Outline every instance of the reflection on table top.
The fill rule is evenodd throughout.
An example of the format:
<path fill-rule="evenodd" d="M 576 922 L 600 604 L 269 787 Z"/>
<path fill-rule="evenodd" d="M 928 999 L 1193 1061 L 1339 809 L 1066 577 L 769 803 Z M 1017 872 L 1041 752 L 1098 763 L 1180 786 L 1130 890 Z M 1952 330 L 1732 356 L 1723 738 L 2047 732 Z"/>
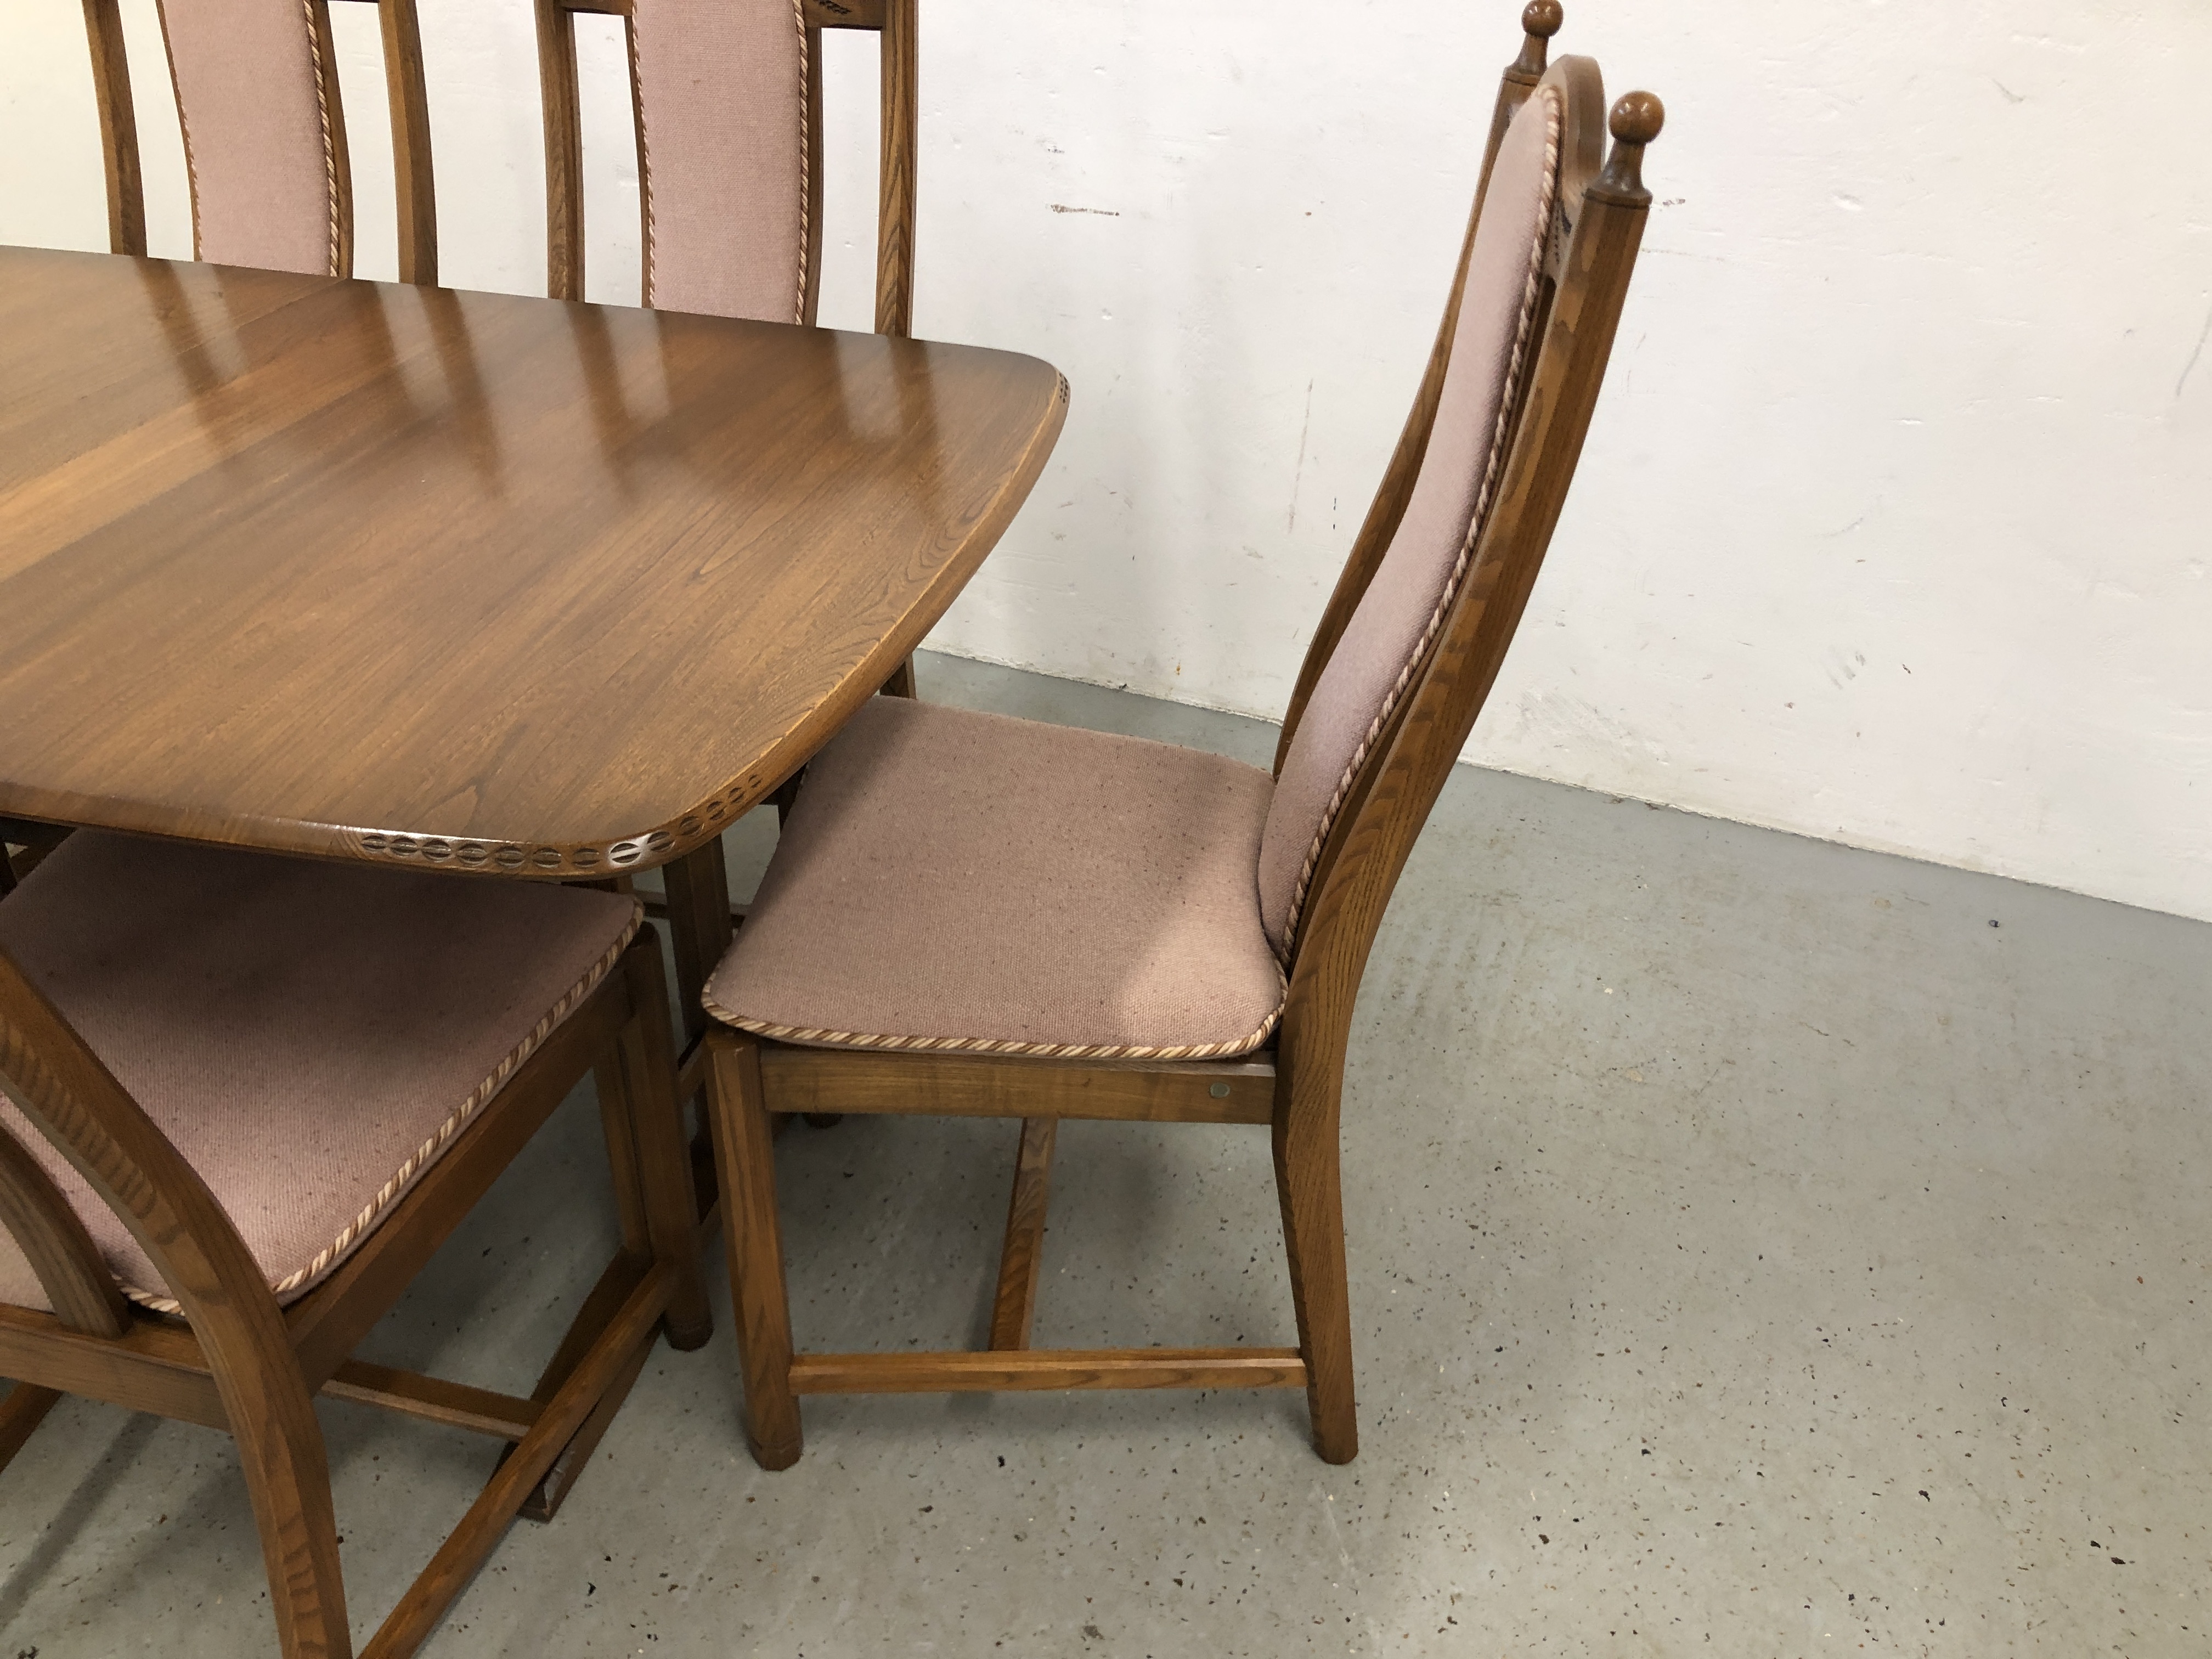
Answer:
<path fill-rule="evenodd" d="M 1066 385 L 1042 362 L 1003 352 L 655 312 L 106 256 L 0 248 L 0 813 L 332 855 L 571 876 L 655 866 L 706 840 L 800 763 L 909 652 L 969 578 L 1035 482 L 1065 416 Z"/>

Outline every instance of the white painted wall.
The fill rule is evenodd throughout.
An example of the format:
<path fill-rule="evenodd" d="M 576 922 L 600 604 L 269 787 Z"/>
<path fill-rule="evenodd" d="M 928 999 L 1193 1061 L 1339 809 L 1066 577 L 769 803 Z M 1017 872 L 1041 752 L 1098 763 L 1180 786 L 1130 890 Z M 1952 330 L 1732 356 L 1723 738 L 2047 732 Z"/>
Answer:
<path fill-rule="evenodd" d="M 2197 0 L 2148 0 L 2124 10 L 2051 0 L 1790 7 L 1571 0 L 1561 49 L 1600 49 L 1614 82 L 1660 91 L 1672 115 L 1646 170 L 1662 198 L 1577 490 L 1516 649 L 1469 752 L 1484 763 L 2212 919 L 2212 152 L 2197 109 L 2212 61 L 2212 11 Z M 1051 471 L 934 641 L 946 648 L 1246 712 L 1279 714 L 1303 645 L 1395 436 L 1431 335 L 1477 163 L 1496 70 L 1517 43 L 1511 0 L 1413 7 L 1362 0 L 1062 0 L 1018 20 L 981 0 L 925 0 L 920 331 L 1036 352 L 1069 373 L 1074 409 Z M 444 270 L 454 284 L 534 292 L 542 283 L 536 90 L 528 0 L 422 0 L 440 163 Z M 0 240 L 100 246 L 98 159 L 76 8 L 60 0 L 0 0 Z M 830 323 L 866 325 L 872 193 L 872 43 L 832 37 Z M 612 33 L 586 50 L 595 200 L 594 297 L 634 300 L 636 232 L 618 49 Z M 340 7 L 367 276 L 392 268 L 374 29 L 364 8 Z M 156 252 L 186 246 L 180 164 L 158 76 L 141 74 Z M 143 36 L 152 0 L 125 0 Z"/>

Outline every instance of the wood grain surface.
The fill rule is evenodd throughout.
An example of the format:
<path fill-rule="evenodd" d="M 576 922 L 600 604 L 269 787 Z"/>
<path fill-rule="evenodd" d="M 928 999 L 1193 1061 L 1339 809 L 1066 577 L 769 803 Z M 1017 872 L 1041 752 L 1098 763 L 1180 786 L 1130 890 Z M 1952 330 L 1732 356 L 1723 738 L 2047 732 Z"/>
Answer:
<path fill-rule="evenodd" d="M 1304 1387 L 1308 1371 L 1298 1350 L 1290 1348 L 1222 1347 L 1181 1349 L 1050 1350 L 796 1355 L 790 1366 L 790 1388 L 797 1394 L 1003 1391 L 1036 1389 L 1219 1389 L 1243 1387 Z"/>
<path fill-rule="evenodd" d="M 707 841 L 794 770 L 908 654 L 994 544 L 1045 462 L 1066 413 L 1066 382 L 1041 361 L 996 351 L 686 315 L 99 255 L 0 248 L 0 814 L 370 860 L 569 878 L 659 865 Z"/>

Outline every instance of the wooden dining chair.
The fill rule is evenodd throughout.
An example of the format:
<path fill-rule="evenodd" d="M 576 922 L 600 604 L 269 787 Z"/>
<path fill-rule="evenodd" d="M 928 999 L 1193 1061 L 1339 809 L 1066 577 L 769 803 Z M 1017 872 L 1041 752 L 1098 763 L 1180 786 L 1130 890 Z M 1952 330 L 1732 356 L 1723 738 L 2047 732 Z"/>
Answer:
<path fill-rule="evenodd" d="M 341 276 L 352 275 L 354 222 L 351 174 L 330 16 L 331 0 L 157 0 L 188 169 L 196 260 Z M 380 14 L 394 156 L 399 280 L 428 286 L 437 283 L 437 240 L 430 134 L 416 0 L 337 0 L 375 5 Z M 118 0 L 83 0 L 106 163 L 111 251 L 128 255 L 146 253 L 143 185 L 131 77 Z"/>
<path fill-rule="evenodd" d="M 880 34 L 879 180 L 874 331 L 902 338 L 911 334 L 916 191 L 918 0 L 536 0 L 545 145 L 549 294 L 560 299 L 584 298 L 585 254 L 581 136 L 574 14 L 619 16 L 627 44 L 641 193 L 643 303 L 651 307 L 813 325 L 820 287 L 823 213 L 823 29 L 869 30 Z M 915 696 L 912 660 L 902 664 L 883 689 L 897 696 Z"/>
<path fill-rule="evenodd" d="M 507 1448 L 488 1484 L 364 1651 L 382 1659 L 413 1653 L 524 1507 L 558 1502 L 664 1324 L 674 1346 L 696 1348 L 710 1330 L 696 1267 L 696 1218 L 672 1079 L 668 1006 L 659 952 L 633 897 L 556 887 L 335 865 L 79 830 L 0 901 L 0 1375 L 16 1384 L 0 1403 L 0 1472 L 64 1392 L 229 1431 L 236 1443 L 260 1535 L 282 1649 L 288 1656 L 351 1653 L 331 1495 L 313 1396 L 349 1400 L 483 1434 Z M 574 1085 L 595 1076 L 619 1214 L 620 1246 L 528 1400 L 368 1363 L 353 1351 Z"/>
<path fill-rule="evenodd" d="M 186 158 L 195 260 L 347 276 L 354 261 L 351 177 L 327 0 L 156 0 Z M 416 0 L 339 0 L 375 5 L 380 14 L 393 143 L 399 279 L 428 286 L 437 283 L 437 241 L 428 119 Z M 82 0 L 101 137 L 111 252 L 143 257 L 147 251 L 141 158 L 120 0 Z M 64 828 L 0 819 L 0 895 L 69 832 Z"/>
<path fill-rule="evenodd" d="M 814 761 L 752 908 L 704 994 L 717 1025 L 704 1043 L 751 1451 L 766 1468 L 787 1468 L 803 1447 L 797 1397 L 810 1393 L 1090 1388 L 1304 1386 L 1321 1456 L 1346 1462 L 1358 1445 L 1339 1165 L 1340 1100 L 1347 1035 L 1367 957 L 1397 878 L 1498 671 L 1558 519 L 1601 384 L 1649 206 L 1639 163 L 1663 116 L 1656 97 L 1631 93 L 1606 118 L 1598 66 L 1583 57 L 1545 65 L 1559 8 L 1542 0 L 1524 13 L 1525 47 L 1501 86 L 1489 160 L 1441 329 L 1411 416 L 1297 677 L 1273 775 L 1209 753 L 926 704 L 873 699 Z M 1062 1117 L 1270 1125 L 1297 1328 L 1297 1346 L 1032 1351 L 1028 1347 L 1056 1123 Z M 1006 1116 L 1023 1119 L 988 1352 L 793 1352 L 772 1153 L 772 1114 L 805 1112 Z"/>

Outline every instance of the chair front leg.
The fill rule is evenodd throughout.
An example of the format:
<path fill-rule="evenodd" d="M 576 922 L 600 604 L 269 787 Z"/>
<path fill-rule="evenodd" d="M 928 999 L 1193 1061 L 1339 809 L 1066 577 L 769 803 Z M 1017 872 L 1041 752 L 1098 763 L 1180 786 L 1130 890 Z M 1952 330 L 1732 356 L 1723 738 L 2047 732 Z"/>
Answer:
<path fill-rule="evenodd" d="M 774 1132 L 765 1100 L 757 1042 L 735 1032 L 718 1030 L 708 1036 L 708 1096 L 722 1199 L 724 1226 L 744 1395 L 745 1427 L 749 1446 L 759 1466 L 774 1472 L 796 1463 L 804 1448 L 801 1422 L 790 1378 L 793 1349 L 774 1165 Z"/>

